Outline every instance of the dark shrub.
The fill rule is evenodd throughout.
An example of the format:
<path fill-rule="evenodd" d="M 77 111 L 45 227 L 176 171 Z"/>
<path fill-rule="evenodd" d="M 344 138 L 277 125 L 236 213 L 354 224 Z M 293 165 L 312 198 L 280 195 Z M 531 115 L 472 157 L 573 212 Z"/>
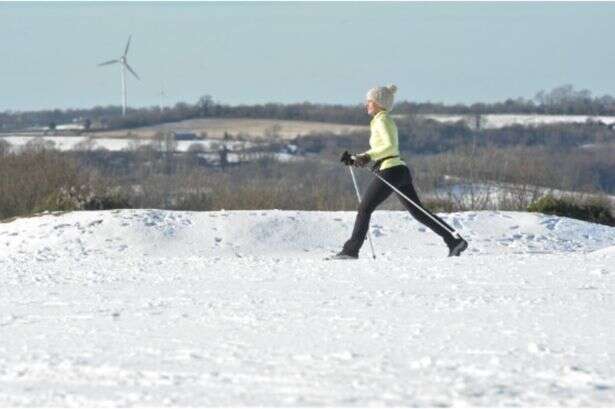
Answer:
<path fill-rule="evenodd" d="M 105 210 L 127 208 L 131 207 L 128 199 L 120 191 L 108 191 L 96 192 L 88 186 L 82 185 L 83 186 L 69 188 L 63 187 L 49 195 L 36 206 L 35 212 L 48 211 L 64 211 L 87 210 Z"/>
<path fill-rule="evenodd" d="M 83 184 L 87 178 L 87 171 L 80 171 L 76 162 L 61 152 L 41 150 L 39 151 L 28 151 L 18 154 L 8 154 L 0 159 L 0 219 L 9 218 L 16 216 L 31 214 L 34 208 L 45 198 L 63 186 L 77 186 Z"/>
<path fill-rule="evenodd" d="M 528 207 L 528 211 L 533 212 L 537 212 L 572 218 L 611 226 L 615 226 L 615 217 L 612 215 L 608 201 L 601 199 L 594 199 L 582 200 L 571 198 L 557 198 L 551 195 L 547 195 L 534 202 Z"/>

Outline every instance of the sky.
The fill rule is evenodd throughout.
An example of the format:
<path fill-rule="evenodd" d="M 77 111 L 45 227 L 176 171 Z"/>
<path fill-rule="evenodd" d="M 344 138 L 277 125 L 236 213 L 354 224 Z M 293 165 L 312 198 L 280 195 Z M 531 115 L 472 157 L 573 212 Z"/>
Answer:
<path fill-rule="evenodd" d="M 452 103 L 494 102 L 517 97 L 531 98 L 541 89 L 549 90 L 564 83 L 591 90 L 596 95 L 615 94 L 615 55 L 612 42 L 615 32 L 615 3 L 510 3 L 314 2 L 156 2 L 36 3 L 0 2 L 0 111 L 79 108 L 121 104 L 121 81 L 119 65 L 97 67 L 98 63 L 120 57 L 130 34 L 133 38 L 127 60 L 142 79 L 127 78 L 129 107 L 172 105 L 180 101 L 195 103 L 201 95 L 211 95 L 215 101 L 227 104 L 281 103 L 308 102 L 334 104 L 361 104 L 368 89 L 377 85 L 397 84 L 397 100 Z"/>

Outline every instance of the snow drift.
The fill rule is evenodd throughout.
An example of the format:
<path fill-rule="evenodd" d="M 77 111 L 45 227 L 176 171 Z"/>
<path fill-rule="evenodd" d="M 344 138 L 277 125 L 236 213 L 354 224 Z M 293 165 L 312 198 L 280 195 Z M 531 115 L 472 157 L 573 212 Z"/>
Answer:
<path fill-rule="evenodd" d="M 372 261 L 367 244 L 358 261 L 323 261 L 324 257 L 338 250 L 352 230 L 353 212 L 242 211 L 178 212 L 151 210 L 122 210 L 99 212 L 79 212 L 23 218 L 0 226 L 0 406 L 251 405 L 364 405 L 445 406 L 454 405 L 609 406 L 615 401 L 614 336 L 615 229 L 565 218 L 517 212 L 470 212 L 441 215 L 467 238 L 471 248 L 460 258 L 446 258 L 447 249 L 438 237 L 401 212 L 375 212 L 372 221 L 372 234 L 378 258 Z"/>
<path fill-rule="evenodd" d="M 5 258 L 29 256 L 36 259 L 48 261 L 66 258 L 78 259 L 90 256 L 102 256 L 106 258 L 145 257 L 161 258 L 188 257 L 268 256 L 275 255 L 319 260 L 333 251 L 338 251 L 351 232 L 354 220 L 354 212 L 246 211 L 182 212 L 151 210 L 119 210 L 102 212 L 78 212 L 22 218 L 7 224 L 0 224 L 0 257 Z M 467 255 L 482 255 L 573 252 L 587 252 L 607 247 L 615 242 L 613 228 L 561 217 L 519 212 L 466 212 L 441 215 L 445 220 L 471 242 Z M 377 254 L 386 258 L 409 257 L 441 257 L 448 253 L 440 238 L 424 228 L 405 212 L 376 211 L 372 219 L 371 230 Z M 362 257 L 370 258 L 369 245 L 362 249 Z"/>

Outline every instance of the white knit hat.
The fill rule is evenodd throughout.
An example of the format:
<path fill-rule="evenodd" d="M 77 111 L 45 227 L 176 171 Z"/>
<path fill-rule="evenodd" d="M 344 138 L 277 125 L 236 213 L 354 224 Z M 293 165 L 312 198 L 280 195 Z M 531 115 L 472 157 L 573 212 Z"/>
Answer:
<path fill-rule="evenodd" d="M 367 92 L 366 99 L 368 100 L 372 100 L 378 105 L 382 108 L 388 111 L 392 109 L 394 102 L 394 96 L 398 88 L 394 85 L 390 85 L 386 87 L 376 87 L 371 89 Z"/>

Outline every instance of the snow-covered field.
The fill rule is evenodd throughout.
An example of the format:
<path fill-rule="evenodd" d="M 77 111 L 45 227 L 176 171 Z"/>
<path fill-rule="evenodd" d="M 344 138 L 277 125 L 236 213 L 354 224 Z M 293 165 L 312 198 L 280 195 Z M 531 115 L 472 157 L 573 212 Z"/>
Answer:
<path fill-rule="evenodd" d="M 560 123 L 584 123 L 588 121 L 602 122 L 608 125 L 615 123 L 615 116 L 598 116 L 576 115 L 545 115 L 533 114 L 529 115 L 515 114 L 486 114 L 481 116 L 481 128 L 485 129 L 500 128 L 513 125 L 533 126 Z M 423 114 L 419 117 L 435 120 L 439 122 L 452 122 L 465 121 L 471 127 L 475 127 L 475 116 L 469 115 Z"/>
<path fill-rule="evenodd" d="M 372 261 L 367 244 L 359 261 L 323 261 L 323 257 L 338 249 L 352 229 L 353 212 L 244 211 L 178 212 L 151 210 L 124 210 L 99 212 L 78 212 L 19 219 L 0 226 L 0 406 L 325 405 L 355 406 L 362 405 L 446 406 L 453 405 L 612 406 L 615 402 L 615 229 L 564 218 L 516 212 L 467 212 L 442 215 L 468 238 L 471 246 L 462 257 L 449 259 L 442 241 L 402 212 L 375 212 L 372 233 L 378 258 Z"/>
<path fill-rule="evenodd" d="M 11 149 L 16 151 L 24 147 L 30 142 L 48 143 L 55 149 L 62 151 L 84 151 L 100 149 L 105 149 L 109 151 L 118 151 L 133 150 L 141 147 L 150 145 L 154 147 L 157 146 L 162 149 L 161 145 L 156 145 L 155 141 L 150 139 L 126 138 L 92 138 L 84 136 L 6 136 L 0 138 L 10 144 Z M 206 140 L 182 141 L 176 141 L 175 151 L 180 152 L 187 152 L 192 145 L 198 145 L 204 150 L 213 150 L 220 149 L 224 144 L 229 149 L 254 146 L 254 143 L 248 142 L 226 141 L 208 139 Z"/>
<path fill-rule="evenodd" d="M 134 151 L 141 147 L 149 146 L 161 150 L 166 148 L 152 140 L 132 138 L 92 138 L 81 136 L 8 136 L 0 138 L 8 143 L 11 151 L 18 152 L 33 141 L 43 144 L 48 144 L 49 148 L 61 151 L 90 151 L 101 149 L 113 152 L 126 151 Z M 198 146 L 208 153 L 199 153 L 199 156 L 213 162 L 220 160 L 218 151 L 225 145 L 230 151 L 227 157 L 228 163 L 235 163 L 245 160 L 252 160 L 267 154 L 281 161 L 289 161 L 298 160 L 297 156 L 286 152 L 266 153 L 256 152 L 240 154 L 231 151 L 235 149 L 240 150 L 256 146 L 254 142 L 223 141 L 211 139 L 204 140 L 184 141 L 176 141 L 174 152 L 188 152 L 192 146 Z M 287 145 L 291 148 L 295 145 Z"/>
<path fill-rule="evenodd" d="M 600 194 L 556 189 L 532 185 L 526 185 L 488 181 L 475 183 L 467 182 L 458 177 L 445 175 L 444 179 L 449 185 L 441 187 L 429 192 L 424 196 L 434 199 L 450 200 L 471 209 L 501 209 L 505 203 L 530 203 L 546 195 L 557 197 L 585 199 L 606 199 L 615 209 L 615 195 Z"/>

